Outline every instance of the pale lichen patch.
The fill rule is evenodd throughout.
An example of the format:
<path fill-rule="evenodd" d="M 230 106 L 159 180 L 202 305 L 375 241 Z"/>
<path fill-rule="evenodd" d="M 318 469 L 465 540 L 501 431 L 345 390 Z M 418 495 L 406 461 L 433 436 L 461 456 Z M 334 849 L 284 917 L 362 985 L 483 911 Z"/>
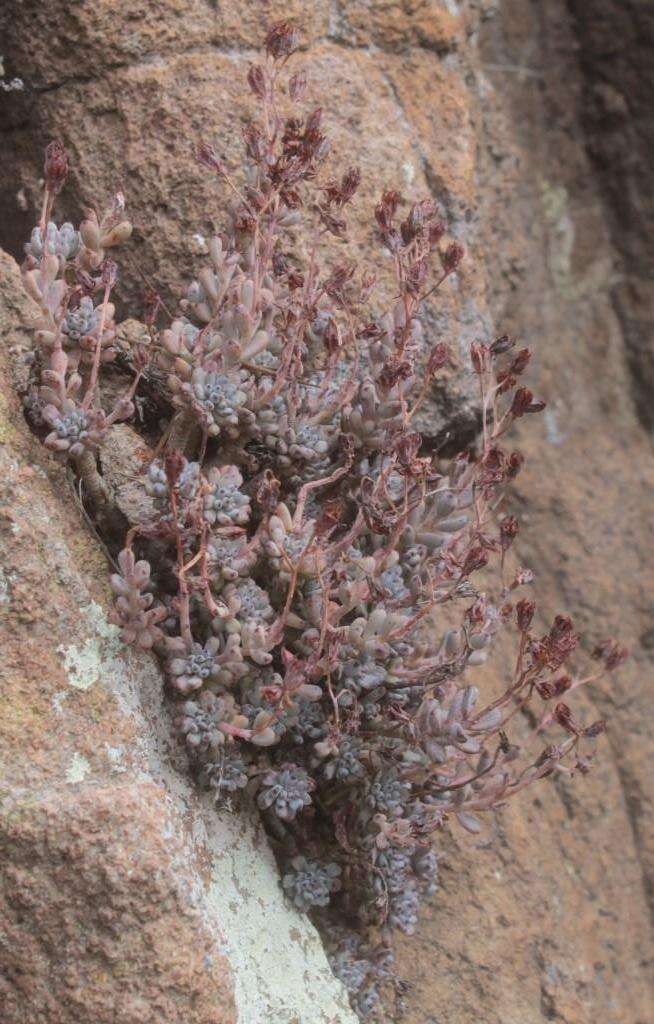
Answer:
<path fill-rule="evenodd" d="M 9 575 L 5 573 L 1 566 L 0 568 L 0 604 L 10 603 L 11 597 L 11 579 Z"/>
<path fill-rule="evenodd" d="M 109 623 L 101 606 L 92 600 L 89 605 L 81 610 L 82 619 L 88 635 L 82 644 L 59 645 L 57 652 L 62 655 L 69 685 L 80 690 L 87 690 L 112 668 L 116 667 L 116 659 L 122 660 L 123 652 L 117 628 Z"/>
<path fill-rule="evenodd" d="M 270 1020 L 285 1024 L 356 1024 L 356 1018 L 349 1007 L 345 990 L 332 974 L 318 934 L 308 918 L 299 914 L 286 900 L 279 882 L 279 875 L 269 850 L 258 848 L 255 841 L 256 829 L 241 819 L 220 815 L 220 828 L 207 838 L 211 849 L 211 878 L 205 898 L 205 906 L 214 910 L 226 937 L 226 952 L 232 966 L 239 1024 L 256 1024 Z M 236 888 L 241 897 L 237 902 L 230 898 Z M 248 883 L 247 890 L 237 882 L 245 879 Z"/>
<path fill-rule="evenodd" d="M 96 639 L 89 639 L 82 646 L 72 645 L 60 645 L 57 649 L 62 656 L 67 677 L 70 686 L 83 691 L 87 690 L 97 682 L 99 677 L 98 645 Z"/>
<path fill-rule="evenodd" d="M 76 784 L 83 781 L 91 770 L 90 764 L 84 756 L 76 752 L 72 756 L 65 774 L 66 781 L 70 784 Z"/>

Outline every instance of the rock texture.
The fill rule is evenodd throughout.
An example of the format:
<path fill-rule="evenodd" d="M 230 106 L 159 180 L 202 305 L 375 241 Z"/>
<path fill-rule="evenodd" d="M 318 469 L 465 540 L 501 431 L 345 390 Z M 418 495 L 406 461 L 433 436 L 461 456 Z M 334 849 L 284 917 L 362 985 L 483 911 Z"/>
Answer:
<path fill-rule="evenodd" d="M 410 1024 L 649 1023 L 653 1018 L 652 977 L 654 756 L 649 725 L 654 634 L 652 618 L 651 426 L 652 204 L 647 175 L 652 125 L 651 12 L 635 0 L 550 0 L 460 0 L 284 3 L 147 0 L 133 6 L 103 2 L 70 4 L 9 0 L 5 52 L 6 74 L 22 76 L 26 89 L 6 94 L 1 120 L 10 155 L 0 183 L 0 242 L 16 254 L 32 223 L 41 144 L 56 134 L 74 154 L 75 182 L 62 197 L 68 211 L 123 186 L 138 227 L 124 278 L 125 300 L 138 300 L 145 278 L 175 291 L 212 224 L 221 222 L 221 200 L 187 154 L 197 137 L 216 139 L 228 160 L 237 156 L 239 123 L 248 111 L 236 88 L 268 19 L 297 14 L 307 42 L 311 76 L 334 129 L 336 159 L 358 160 L 368 180 L 350 245 L 369 249 L 371 200 L 381 187 L 398 184 L 412 197 L 428 191 L 444 205 L 452 235 L 464 241 L 471 255 L 456 284 L 428 313 L 428 329 L 465 350 L 472 338 L 513 329 L 536 351 L 531 379 L 550 404 L 541 422 L 529 422 L 515 440 L 530 458 L 510 500 L 522 519 L 521 558 L 537 572 L 543 617 L 567 610 L 585 631 L 587 645 L 613 631 L 632 647 L 633 659 L 617 678 L 580 697 L 611 719 L 601 767 L 572 785 L 546 786 L 502 814 L 481 839 L 457 835 L 444 842 L 443 884 L 417 934 L 400 948 Z M 12 1022 L 110 1020 L 101 1014 L 128 988 L 137 1002 L 120 1020 L 289 1020 L 281 1010 L 245 1009 L 262 977 L 300 971 L 297 962 L 257 973 L 221 948 L 243 932 L 254 943 L 257 929 L 232 910 L 221 885 L 207 883 L 205 849 L 180 809 L 183 774 L 150 767 L 163 719 L 150 670 L 130 668 L 121 677 L 129 714 L 112 691 L 113 669 L 89 688 L 80 687 L 99 645 L 114 643 L 99 626 L 104 567 L 73 505 L 52 496 L 66 485 L 47 457 L 31 448 L 6 416 L 1 426 L 21 523 L 29 506 L 36 547 L 9 526 L 4 587 L 16 626 L 31 642 L 10 648 L 10 709 L 0 730 L 7 758 L 9 883 L 11 919 L 42 944 L 22 946 L 10 935 Z M 427 432 L 440 438 L 471 390 L 464 372 L 432 401 Z M 228 821 L 213 825 L 196 804 L 192 819 L 229 846 Z M 180 963 L 177 936 L 199 927 L 191 956 Z M 475 418 L 466 404 L 463 419 L 452 428 L 465 437 Z M 317 1020 L 307 1005 L 294 1010 L 301 1024 Z M 107 817 L 90 823 L 91 796 Z M 78 1017 L 90 991 L 101 1004 Z M 76 607 L 92 608 L 90 625 L 81 625 Z M 54 1009 L 42 980 L 53 971 Z M 99 889 L 108 921 L 93 913 Z M 203 956 L 215 957 L 212 970 L 198 970 Z M 62 657 L 55 648 L 72 642 L 75 653 Z M 138 857 L 133 876 L 120 857 Z M 28 1013 L 20 985 L 35 1001 Z"/>
<path fill-rule="evenodd" d="M 606 204 L 610 232 L 617 258 L 618 271 L 611 287 L 612 302 L 621 327 L 632 374 L 634 400 L 640 418 L 646 428 L 654 428 L 654 363 L 652 359 L 652 342 L 654 298 L 654 209 L 651 199 L 651 156 L 654 145 L 654 120 L 651 115 L 654 98 L 654 74 L 652 70 L 652 48 L 654 44 L 654 10 L 649 3 L 632 0 L 617 3 L 612 0 L 575 0 L 570 5 L 583 76 L 582 114 L 589 151 Z"/>

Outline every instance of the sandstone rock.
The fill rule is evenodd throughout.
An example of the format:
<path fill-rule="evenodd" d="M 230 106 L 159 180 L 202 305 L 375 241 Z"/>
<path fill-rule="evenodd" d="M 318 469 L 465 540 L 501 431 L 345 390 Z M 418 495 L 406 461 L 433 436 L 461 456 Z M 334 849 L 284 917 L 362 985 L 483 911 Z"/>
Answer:
<path fill-rule="evenodd" d="M 254 57 L 266 26 L 284 18 L 300 22 L 305 42 L 310 43 L 328 32 L 328 10 L 317 0 L 302 3 L 297 0 L 254 0 L 222 6 L 200 0 L 147 0 L 131 6 L 104 0 L 92 3 L 87 0 L 45 7 L 37 2 L 21 0 L 14 12 L 18 17 L 7 17 L 5 50 L 9 65 L 21 68 L 28 88 L 35 91 L 57 88 L 72 81 L 90 81 L 113 69 L 145 63 L 160 64 L 166 56 L 194 51 L 207 56 L 212 50 L 245 49 Z M 28 24 L 30 32 L 22 31 Z"/>
<path fill-rule="evenodd" d="M 464 7 L 442 0 L 429 0 L 414 5 L 398 0 L 373 0 L 369 2 L 353 0 L 349 3 L 341 5 L 330 33 L 350 45 L 365 45 L 374 44 L 385 50 L 394 50 L 404 46 L 420 47 L 443 54 L 456 48 L 465 37 L 467 12 Z"/>
<path fill-rule="evenodd" d="M 632 372 L 632 391 L 641 422 L 650 430 L 654 427 L 654 413 L 651 398 L 654 387 L 654 347 L 652 343 L 654 320 L 654 211 L 651 195 L 651 154 L 654 143 L 654 126 L 651 115 L 654 98 L 654 72 L 652 68 L 651 52 L 654 35 L 654 11 L 650 5 L 633 0 L 594 0 L 585 4 L 578 0 L 570 5 L 580 61 L 585 76 L 581 108 L 588 151 L 595 168 L 599 186 L 606 199 L 605 209 L 621 272 L 612 283 L 611 296 L 625 339 L 626 353 Z"/>

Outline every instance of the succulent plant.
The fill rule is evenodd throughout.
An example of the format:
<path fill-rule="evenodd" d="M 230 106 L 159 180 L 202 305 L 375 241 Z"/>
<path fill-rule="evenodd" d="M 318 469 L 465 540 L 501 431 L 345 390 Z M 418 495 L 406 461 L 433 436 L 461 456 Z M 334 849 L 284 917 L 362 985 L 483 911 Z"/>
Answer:
<path fill-rule="evenodd" d="M 231 796 L 245 788 L 249 780 L 247 765 L 243 758 L 232 752 L 226 752 L 218 759 L 209 761 L 203 766 L 200 776 L 202 783 L 212 791 L 216 802 L 220 802 L 226 796 Z"/>
<path fill-rule="evenodd" d="M 282 884 L 286 893 L 299 910 L 304 911 L 317 907 L 327 907 L 332 893 L 340 888 L 340 867 L 334 863 L 320 864 L 299 855 L 290 862 L 287 872 L 283 875 Z"/>
<path fill-rule="evenodd" d="M 172 518 L 172 511 L 171 490 L 174 490 L 179 508 L 186 506 L 198 497 L 200 484 L 200 465 L 196 462 L 188 462 L 185 458 L 181 465 L 180 471 L 175 480 L 172 489 L 165 467 L 161 461 L 154 461 L 149 465 L 147 475 L 145 479 L 145 490 L 154 500 L 157 507 L 162 514 L 160 517 L 163 522 Z"/>
<path fill-rule="evenodd" d="M 175 690 L 183 695 L 198 690 L 207 683 L 213 683 L 225 686 L 231 685 L 235 679 L 247 671 L 243 663 L 238 637 L 232 635 L 223 640 L 213 635 L 203 644 L 196 641 L 186 641 L 182 636 L 166 638 L 166 648 L 168 652 L 166 671 Z"/>
<path fill-rule="evenodd" d="M 219 696 L 205 689 L 197 699 L 184 702 L 180 709 L 180 713 L 176 720 L 177 727 L 191 753 L 196 757 L 211 754 L 223 746 L 226 735 L 219 729 L 221 722 L 230 721 L 234 715 L 234 699 L 229 696 Z"/>
<path fill-rule="evenodd" d="M 396 769 L 392 768 L 378 774 L 372 779 L 366 799 L 368 806 L 375 811 L 389 815 L 393 817 L 402 815 L 410 800 L 411 786 L 409 782 L 403 780 Z"/>
<path fill-rule="evenodd" d="M 77 309 L 69 309 L 66 313 L 61 329 L 73 342 L 78 343 L 86 336 L 92 334 L 100 322 L 100 314 L 94 305 L 92 299 L 88 296 L 83 296 Z"/>
<path fill-rule="evenodd" d="M 50 221 L 47 225 L 44 235 L 40 226 L 35 227 L 31 234 L 30 242 L 25 245 L 25 254 L 36 260 L 41 259 L 45 254 L 55 255 L 66 261 L 75 257 L 79 251 L 81 242 L 79 233 L 70 222 L 63 223 L 59 229 L 54 222 Z"/>
<path fill-rule="evenodd" d="M 475 341 L 469 354 L 480 392 L 479 442 L 448 460 L 433 452 L 414 428 L 415 414 L 450 355 L 422 333 L 421 309 L 429 294 L 456 273 L 465 253 L 457 242 L 443 243 L 445 228 L 434 200 L 410 201 L 387 189 L 373 212 L 377 235 L 397 271 L 392 300 L 376 314 L 369 270 L 338 255 L 328 267 L 320 249 L 298 242 L 303 228 L 341 240 L 361 174 L 353 167 L 334 180 L 321 173 L 329 149 L 319 109 L 283 119 L 274 93 L 299 40 L 288 22 L 269 30 L 263 62 L 251 68 L 247 79 L 263 116 L 245 129 L 246 166 L 238 192 L 218 154 L 204 142 L 197 150 L 199 163 L 229 187 L 231 228 L 209 240 L 208 256 L 165 329 L 157 326 L 158 299 L 150 298 L 145 324 L 122 349 L 109 380 L 103 365 L 116 352 L 113 294 L 118 269 L 108 255 L 132 233 L 120 193 L 104 213 L 88 212 L 79 229 L 52 220 L 54 200 L 65 180 L 68 160 L 57 145 L 46 158 L 44 215 L 26 248 L 23 283 L 40 310 L 34 338 L 39 351 L 26 405 L 46 444 L 79 475 L 98 530 L 112 550 L 126 513 L 102 480 L 96 457 L 117 422 L 152 400 L 158 415 L 136 418 L 135 429 L 156 446 L 130 484 L 138 494 L 112 579 L 114 621 L 126 642 L 152 649 L 161 660 L 175 708 L 175 728 L 199 779 L 218 799 L 254 799 L 280 855 L 283 888 L 298 910 L 314 914 L 328 938 L 336 934 L 339 910 L 360 924 L 360 935 L 339 941 L 331 960 L 361 1016 L 376 1015 L 392 977 L 391 933 L 414 931 L 421 902 L 437 885 L 436 837 L 447 822 L 477 832 L 485 815 L 542 778 L 586 770 L 603 722 L 580 723 L 561 697 L 587 680 L 560 672 L 579 642 L 570 619 L 560 614 L 543 636 L 533 633 L 534 603 L 521 594 L 534 578 L 515 563 L 516 518 L 498 512 L 523 457 L 503 446 L 511 423 L 544 407 L 520 381 L 529 357 L 507 337 Z M 516 632 L 515 672 L 502 693 L 487 694 L 482 667 L 501 628 Z M 538 700 L 553 703 L 537 716 L 536 750 L 522 752 L 507 737 L 516 712 Z M 608 642 L 597 647 L 598 672 L 614 670 L 625 656 L 618 644 Z M 291 103 L 304 89 L 296 75 L 287 83 Z M 558 728 L 558 741 L 541 746 L 541 732 Z M 379 927 L 384 948 L 366 945 Z"/>
<path fill-rule="evenodd" d="M 257 799 L 258 807 L 264 810 L 271 809 L 280 820 L 288 822 L 293 820 L 299 812 L 310 805 L 313 783 L 306 771 L 295 765 L 289 764 L 282 766 L 277 770 L 266 773 L 263 777 L 260 791 Z"/>
<path fill-rule="evenodd" d="M 103 438 L 103 432 L 97 420 L 95 425 L 93 416 L 78 406 L 70 399 L 59 408 L 52 405 L 46 405 L 42 411 L 43 419 L 52 429 L 45 442 L 47 446 L 59 451 L 65 451 L 74 456 L 79 455 L 87 448 L 97 447 Z"/>
<path fill-rule="evenodd" d="M 241 371 L 222 372 L 201 367 L 193 369 L 190 381 L 180 382 L 175 397 L 176 403 L 182 407 L 189 407 L 210 437 L 218 437 L 222 432 L 229 436 L 237 436 L 240 424 L 251 423 L 254 419 L 254 414 L 247 408 L 248 394 L 251 387 L 251 382 L 247 374 Z"/>
<path fill-rule="evenodd" d="M 126 643 L 133 643 L 140 647 L 150 649 L 163 637 L 163 632 L 159 625 L 166 616 L 166 611 L 163 605 L 154 605 L 154 595 L 148 591 L 151 585 L 149 562 L 143 560 L 136 562 L 133 552 L 129 549 L 125 549 L 118 556 L 119 572 L 111 576 L 110 583 L 115 596 L 112 621 L 121 627 L 121 638 Z"/>
<path fill-rule="evenodd" d="M 319 702 L 314 702 L 306 700 L 299 700 L 297 704 L 296 714 L 291 723 L 291 732 L 293 741 L 300 744 L 321 739 L 325 736 L 328 729 L 328 724 L 324 709 Z"/>
<path fill-rule="evenodd" d="M 207 477 L 207 482 L 210 488 L 204 496 L 203 509 L 204 518 L 212 525 L 225 526 L 236 525 L 241 526 L 246 525 L 250 517 L 250 498 L 239 489 L 244 481 L 236 466 L 224 466 L 209 470 Z"/>
<path fill-rule="evenodd" d="M 344 736 L 333 746 L 326 741 L 316 746 L 316 752 L 321 755 L 325 753 L 329 756 L 322 768 L 322 773 L 324 780 L 350 784 L 362 780 L 366 777 L 365 767 L 363 761 L 364 745 L 358 738 Z"/>

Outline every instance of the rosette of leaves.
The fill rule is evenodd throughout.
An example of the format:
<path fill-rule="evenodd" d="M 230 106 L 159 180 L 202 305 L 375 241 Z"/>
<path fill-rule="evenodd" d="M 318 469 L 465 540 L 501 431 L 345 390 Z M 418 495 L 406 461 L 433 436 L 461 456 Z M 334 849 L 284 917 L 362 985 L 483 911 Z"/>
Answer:
<path fill-rule="evenodd" d="M 341 884 L 340 878 L 341 872 L 340 866 L 334 863 L 322 864 L 299 855 L 290 862 L 282 879 L 283 887 L 287 895 L 299 910 L 306 911 L 316 907 L 324 907 L 328 905 L 332 893 L 338 890 Z"/>
<path fill-rule="evenodd" d="M 294 764 L 286 764 L 277 769 L 266 773 L 261 780 L 261 786 L 257 799 L 258 807 L 264 810 L 270 809 L 281 821 L 289 822 L 295 819 L 296 815 L 311 804 L 311 792 L 315 785 L 306 771 Z"/>
<path fill-rule="evenodd" d="M 199 366 L 192 370 L 190 381 L 175 382 L 174 403 L 179 407 L 189 409 L 210 437 L 216 437 L 223 433 L 228 437 L 237 438 L 242 425 L 253 423 L 255 418 L 248 404 L 253 384 L 251 378 L 245 371 L 237 370 L 225 371 Z"/>
<path fill-rule="evenodd" d="M 200 775 L 201 782 L 213 792 L 216 802 L 220 802 L 223 798 L 232 796 L 245 788 L 249 780 L 248 765 L 242 756 L 233 750 L 223 750 L 222 754 L 214 759 L 208 761 L 203 765 Z"/>
<path fill-rule="evenodd" d="M 240 489 L 244 479 L 236 466 L 230 465 L 218 467 L 212 467 L 207 474 L 207 488 L 203 500 L 203 514 L 206 521 L 212 525 L 225 526 L 242 526 L 248 523 L 251 513 L 249 496 L 243 493 Z"/>
<path fill-rule="evenodd" d="M 59 257 L 64 263 L 72 259 L 78 254 L 81 244 L 80 234 L 71 223 L 66 222 L 58 228 L 54 222 L 49 221 L 44 234 L 40 225 L 35 227 L 31 233 L 30 242 L 25 244 L 24 248 L 27 256 L 39 261 L 44 255 L 51 255 Z"/>
<path fill-rule="evenodd" d="M 163 461 L 157 459 L 150 463 L 144 481 L 145 491 L 153 500 L 158 524 L 165 526 L 169 532 L 175 522 L 179 526 L 185 526 L 202 517 L 201 469 L 199 463 L 181 457 L 179 461 L 179 471 L 172 484 Z"/>
<path fill-rule="evenodd" d="M 164 636 L 160 625 L 166 616 L 166 609 L 161 604 L 153 607 L 154 595 L 149 591 L 152 585 L 150 564 L 144 560 L 136 561 L 132 549 L 125 549 L 118 554 L 119 573 L 113 574 L 110 578 L 111 587 L 115 596 L 110 621 L 121 627 L 121 639 L 126 643 L 133 643 L 142 648 L 150 649 Z"/>
<path fill-rule="evenodd" d="M 255 546 L 249 543 L 246 533 L 242 530 L 236 530 L 224 535 L 213 534 L 207 543 L 206 560 L 208 571 L 219 589 L 223 582 L 232 582 L 240 577 L 246 576 L 253 568 L 257 560 L 257 552 Z"/>
<path fill-rule="evenodd" d="M 197 641 L 189 641 L 180 636 L 166 638 L 166 648 L 168 656 L 166 664 L 166 672 L 175 690 L 182 694 L 191 693 L 210 683 L 229 686 L 248 670 L 244 664 L 238 636 L 233 634 L 223 638 L 212 636 L 204 644 Z"/>

